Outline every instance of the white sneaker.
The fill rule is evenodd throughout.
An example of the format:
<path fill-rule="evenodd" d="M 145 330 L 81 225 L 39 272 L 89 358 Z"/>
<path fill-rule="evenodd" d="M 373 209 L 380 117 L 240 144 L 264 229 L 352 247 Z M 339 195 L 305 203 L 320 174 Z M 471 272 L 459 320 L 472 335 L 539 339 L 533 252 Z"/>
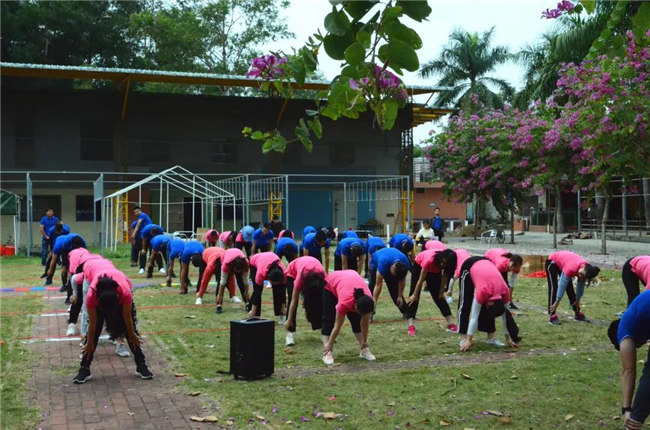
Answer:
<path fill-rule="evenodd" d="M 448 304 L 452 304 L 453 302 L 453 297 L 449 296 L 448 297 L 447 295 L 446 300 Z"/>
<path fill-rule="evenodd" d="M 195 305 L 202 305 L 202 299 L 201 297 L 197 297 L 195 301 Z"/>
<path fill-rule="evenodd" d="M 66 333 L 66 336 L 70 336 L 78 334 L 76 324 L 72 323 L 71 322 L 68 326 Z"/>
<path fill-rule="evenodd" d="M 118 342 L 116 349 L 116 354 L 121 357 L 128 357 L 130 356 L 130 352 L 126 345 L 119 343 Z"/>
<path fill-rule="evenodd" d="M 334 364 L 334 360 L 331 351 L 325 354 L 322 359 L 324 363 L 325 364 L 329 366 Z"/>
<path fill-rule="evenodd" d="M 369 361 L 375 361 L 376 359 L 376 358 L 369 350 L 366 352 L 361 351 L 359 357 L 360 358 L 365 359 Z"/>
<path fill-rule="evenodd" d="M 144 274 L 145 270 L 144 272 L 144 268 L 140 268 L 138 272 L 140 274 Z"/>
<path fill-rule="evenodd" d="M 166 270 L 164 268 L 160 268 L 159 271 L 159 273 L 164 274 L 166 274 Z"/>
<path fill-rule="evenodd" d="M 285 325 L 286 323 L 286 317 L 285 315 L 281 315 L 278 321 L 278 324 L 281 325 Z"/>
<path fill-rule="evenodd" d="M 501 347 L 505 346 L 505 343 L 495 337 L 495 338 L 488 339 L 485 344 L 492 345 Z"/>
<path fill-rule="evenodd" d="M 238 304 L 242 302 L 242 301 L 239 297 L 235 296 L 232 296 L 234 297 L 230 297 L 232 298 L 230 299 L 232 303 Z"/>
<path fill-rule="evenodd" d="M 288 332 L 286 336 L 285 342 L 285 346 L 291 346 L 295 345 L 294 338 L 294 336 L 292 332 Z"/>

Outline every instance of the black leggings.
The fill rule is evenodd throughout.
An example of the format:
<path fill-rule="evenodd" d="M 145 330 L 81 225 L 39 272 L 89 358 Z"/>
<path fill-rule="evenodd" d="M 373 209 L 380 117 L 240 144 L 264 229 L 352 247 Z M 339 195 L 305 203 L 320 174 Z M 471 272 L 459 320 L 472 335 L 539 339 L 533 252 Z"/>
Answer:
<path fill-rule="evenodd" d="M 285 303 L 286 305 L 285 286 L 284 282 L 276 285 L 272 285 L 273 296 L 274 314 L 276 316 L 282 315 L 282 307 Z M 251 303 L 257 306 L 256 316 L 261 316 L 261 299 L 264 286 L 255 284 L 256 268 L 251 266 L 250 269 L 250 278 L 253 282 L 253 293 L 251 299 Z"/>
<path fill-rule="evenodd" d="M 546 259 L 545 268 L 547 277 L 548 291 L 548 311 L 549 315 L 555 315 L 557 311 L 551 312 L 550 308 L 555 302 L 557 294 L 559 277 L 561 276 L 561 271 L 553 261 Z M 576 305 L 577 298 L 573 284 L 573 280 L 571 279 L 566 289 L 566 294 L 573 308 L 574 312 L 578 313 L 580 311 L 579 306 Z"/>
<path fill-rule="evenodd" d="M 475 262 L 485 259 L 484 257 L 470 257 L 463 265 L 461 269 L 459 287 L 460 293 L 458 307 L 458 333 L 463 334 L 467 334 L 469 325 L 475 290 L 475 286 L 471 278 L 469 270 Z M 478 321 L 478 331 L 489 333 L 494 333 L 496 330 L 495 319 L 489 316 L 485 306 L 482 305 Z"/>
<path fill-rule="evenodd" d="M 384 281 L 389 292 L 393 302 L 398 308 L 403 315 L 408 316 L 414 316 L 416 312 L 412 311 L 413 306 L 409 307 L 405 300 L 403 300 L 402 307 L 398 306 L 397 301 L 399 297 L 399 280 L 389 272 L 384 276 Z"/>
<path fill-rule="evenodd" d="M 633 273 L 630 263 L 631 259 L 629 259 L 624 265 L 622 271 L 622 280 L 627 293 L 627 304 L 628 308 L 631 303 L 640 293 L 640 280 L 637 275 Z"/>
<path fill-rule="evenodd" d="M 335 271 L 339 270 L 343 270 L 342 264 L 343 258 L 347 258 L 347 263 L 348 265 L 347 270 L 353 270 L 358 271 L 358 261 L 357 257 L 351 256 L 346 256 L 342 255 L 340 256 L 335 256 L 334 261 L 334 269 Z"/>
<path fill-rule="evenodd" d="M 644 422 L 650 414 L 650 347 L 648 350 L 648 356 L 645 362 L 644 366 L 632 407 L 631 418 L 640 422 Z"/>
<path fill-rule="evenodd" d="M 442 284 L 442 273 L 434 273 L 428 272 L 426 278 L 426 286 L 433 300 L 439 309 L 442 315 L 446 317 L 451 315 L 451 311 L 445 298 L 440 297 L 442 291 L 444 291 L 444 287 Z M 421 273 L 422 269 L 418 263 L 414 262 L 412 267 L 411 276 L 411 286 L 409 296 L 414 293 L 416 285 Z M 416 316 L 419 304 L 419 300 L 411 305 L 411 314 L 407 317 L 414 317 Z"/>
<path fill-rule="evenodd" d="M 337 298 L 329 291 L 324 288 L 323 291 L 323 310 L 321 334 L 326 336 L 330 336 L 335 324 L 336 314 L 336 310 L 335 308 L 338 302 Z M 361 333 L 361 316 L 355 312 L 349 312 L 346 316 L 351 325 L 353 333 Z"/>
<path fill-rule="evenodd" d="M 248 242 L 235 242 L 234 247 L 240 250 L 245 249 L 247 258 L 248 257 L 250 257 L 252 252 L 252 243 Z"/>

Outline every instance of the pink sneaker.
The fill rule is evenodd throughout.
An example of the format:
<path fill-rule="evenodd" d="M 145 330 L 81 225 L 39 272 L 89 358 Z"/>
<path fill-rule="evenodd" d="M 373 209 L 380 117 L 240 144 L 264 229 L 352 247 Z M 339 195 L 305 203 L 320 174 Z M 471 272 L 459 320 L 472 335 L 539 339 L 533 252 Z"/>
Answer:
<path fill-rule="evenodd" d="M 446 328 L 446 331 L 450 333 L 456 333 L 458 332 L 458 328 L 456 324 L 450 323 L 452 324 L 448 324 Z"/>
<path fill-rule="evenodd" d="M 408 330 L 408 335 L 411 336 L 416 336 L 416 330 L 414 325 L 409 325 Z"/>

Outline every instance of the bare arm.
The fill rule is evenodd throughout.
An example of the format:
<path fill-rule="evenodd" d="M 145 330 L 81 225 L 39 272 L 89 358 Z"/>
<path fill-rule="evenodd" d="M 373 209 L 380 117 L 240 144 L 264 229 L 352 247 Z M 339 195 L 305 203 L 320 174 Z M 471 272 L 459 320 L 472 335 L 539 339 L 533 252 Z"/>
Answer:
<path fill-rule="evenodd" d="M 56 266 L 58 262 L 58 254 L 54 253 L 52 253 L 52 257 L 48 271 L 48 276 L 53 276 Z"/>
<path fill-rule="evenodd" d="M 329 249 L 327 248 L 325 248 L 325 273 L 329 273 L 330 258 L 329 253 Z"/>
<path fill-rule="evenodd" d="M 287 321 L 285 327 L 288 329 L 293 327 L 293 320 L 295 317 L 299 300 L 300 300 L 300 293 L 295 287 L 292 293 L 290 309 L 287 317 Z"/>
<path fill-rule="evenodd" d="M 341 254 L 342 265 L 342 269 L 344 270 L 348 270 L 348 257 L 343 254 Z"/>
<path fill-rule="evenodd" d="M 620 345 L 620 355 L 622 368 L 621 377 L 621 385 L 623 401 L 623 407 L 630 407 L 632 404 L 636 379 L 636 346 L 634 340 L 631 338 L 625 338 Z"/>
<path fill-rule="evenodd" d="M 425 280 L 428 272 L 426 270 L 422 269 L 419 275 L 413 294 L 409 297 L 408 301 L 408 305 L 419 300 L 421 288 L 422 288 L 423 283 Z"/>
<path fill-rule="evenodd" d="M 332 351 L 333 347 L 343 325 L 345 320 L 345 315 L 341 315 L 337 313 L 335 321 L 335 325 L 331 334 L 330 335 L 328 342 L 325 346 L 325 353 Z"/>
<path fill-rule="evenodd" d="M 133 232 L 131 236 L 132 239 L 135 239 L 139 230 L 140 226 L 142 222 L 142 219 L 139 219 L 136 224 L 135 229 L 134 227 Z"/>
<path fill-rule="evenodd" d="M 364 314 L 361 318 L 361 331 L 363 343 L 362 342 L 361 348 L 367 348 L 369 345 L 368 340 L 369 328 L 370 314 Z"/>
<path fill-rule="evenodd" d="M 375 310 L 378 302 L 378 298 L 381 292 L 383 285 L 383 275 L 377 271 L 376 276 L 376 280 L 373 292 L 373 299 L 375 303 Z"/>
<path fill-rule="evenodd" d="M 361 276 L 362 271 L 364 267 L 365 260 L 365 256 L 363 255 L 362 254 L 359 258 L 358 263 L 358 272 Z"/>
<path fill-rule="evenodd" d="M 170 259 L 172 260 L 169 260 L 169 263 L 167 275 L 167 281 L 170 282 L 171 282 L 172 278 L 171 275 L 173 271 L 174 265 L 174 259 Z M 182 278 L 181 280 L 181 286 L 183 283 Z M 181 271 L 182 273 L 182 268 Z"/>
<path fill-rule="evenodd" d="M 48 237 L 44 229 L 44 225 L 40 224 L 39 227 L 41 235 L 47 239 L 49 239 L 49 235 Z"/>

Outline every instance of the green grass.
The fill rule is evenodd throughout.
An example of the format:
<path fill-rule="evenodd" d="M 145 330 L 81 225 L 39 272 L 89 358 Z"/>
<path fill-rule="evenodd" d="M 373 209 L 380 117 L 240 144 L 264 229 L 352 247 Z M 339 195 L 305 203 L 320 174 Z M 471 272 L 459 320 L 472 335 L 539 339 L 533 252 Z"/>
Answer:
<path fill-rule="evenodd" d="M 202 306 L 193 306 L 194 295 L 179 296 L 174 289 L 154 287 L 136 289 L 134 295 L 138 309 L 139 329 L 145 336 L 145 349 L 157 348 L 168 357 L 171 372 L 187 373 L 187 377 L 180 379 L 179 391 L 188 393 L 200 391 L 208 408 L 196 414 L 216 414 L 222 423 L 234 417 L 234 428 L 260 428 L 262 416 L 268 428 L 285 428 L 290 420 L 296 428 L 439 428 L 441 420 L 450 423 L 449 428 L 601 428 L 619 428 L 622 422 L 611 419 L 620 412 L 619 358 L 607 340 L 605 323 L 625 307 L 625 294 L 618 271 L 605 271 L 607 282 L 588 288 L 582 302 L 586 316 L 598 320 L 591 324 L 571 321 L 566 298 L 560 309 L 561 327 L 550 326 L 543 310 L 546 303 L 546 280 L 519 277 L 515 299 L 524 305 L 516 318 L 524 338 L 517 352 L 485 346 L 482 333 L 470 354 L 458 352 L 458 337 L 445 332 L 442 318 L 430 298 L 423 295 L 416 338 L 406 337 L 406 325 L 384 290 L 375 320 L 370 329 L 370 345 L 378 361 L 371 363 L 358 359 L 358 346 L 346 324 L 333 351 L 337 364 L 331 370 L 322 364 L 320 333 L 309 330 L 303 312 L 299 313 L 296 345 L 286 352 L 284 345 L 284 328 L 275 325 L 275 375 L 271 378 L 251 382 L 237 381 L 225 373 L 229 368 L 229 321 L 245 316 L 243 306 L 227 304 L 222 315 L 214 314 L 214 286 L 210 286 Z M 145 277 L 129 267 L 123 248 L 114 263 L 132 277 L 134 284 L 146 283 Z M 29 279 L 34 280 L 39 269 L 36 261 L 20 264 L 15 260 Z M 315 411 L 342 414 L 340 421 L 327 421 L 313 416 Z M 503 423 L 502 417 L 482 414 L 489 410 L 504 414 L 512 423 Z M 23 307 L 24 300 L 10 299 L 13 310 Z M 272 305 L 264 304 L 262 316 L 272 317 Z M 5 341 L 21 334 L 2 332 Z M 270 292 L 265 290 L 263 301 L 272 301 Z M 191 279 L 196 280 L 196 272 L 192 268 Z M 156 274 L 155 279 L 163 282 L 163 276 Z M 3 275 L 2 284 L 6 287 L 7 277 Z"/>

